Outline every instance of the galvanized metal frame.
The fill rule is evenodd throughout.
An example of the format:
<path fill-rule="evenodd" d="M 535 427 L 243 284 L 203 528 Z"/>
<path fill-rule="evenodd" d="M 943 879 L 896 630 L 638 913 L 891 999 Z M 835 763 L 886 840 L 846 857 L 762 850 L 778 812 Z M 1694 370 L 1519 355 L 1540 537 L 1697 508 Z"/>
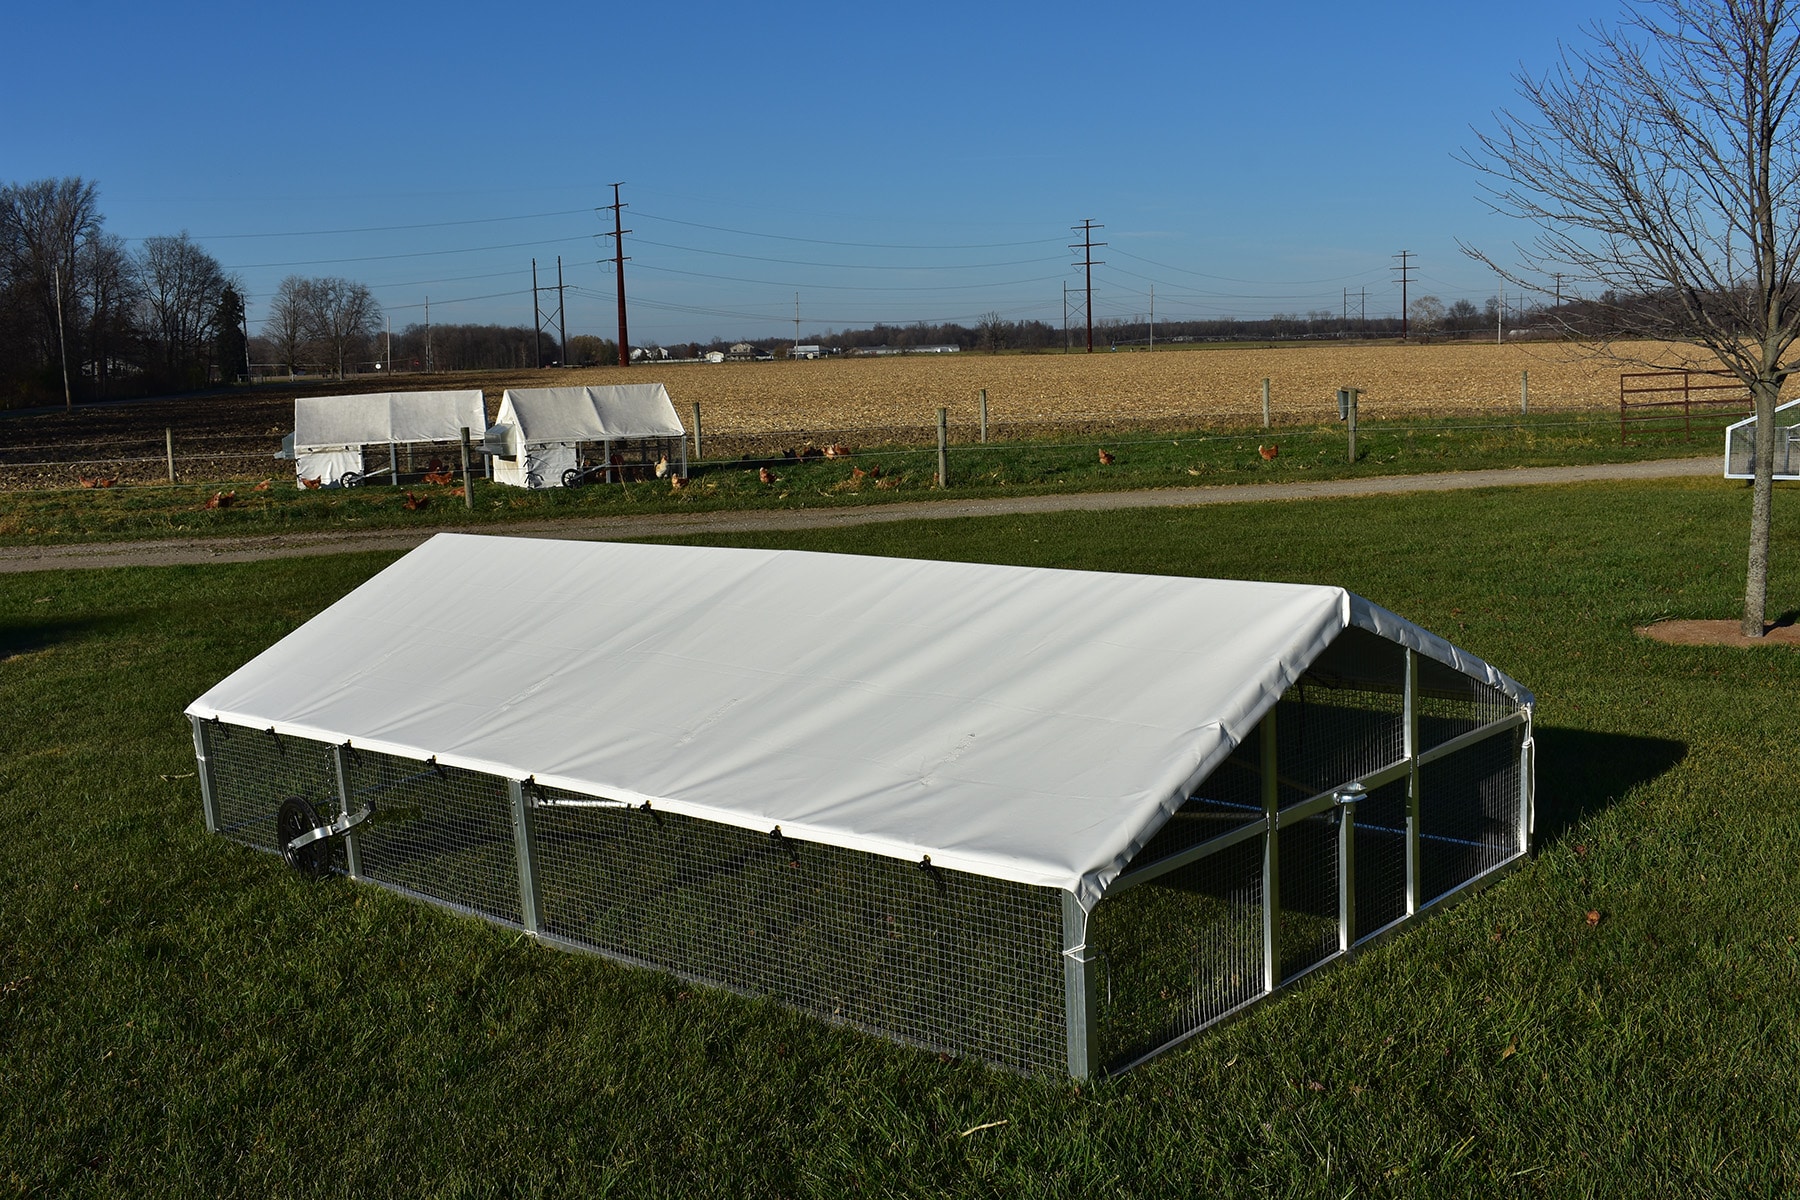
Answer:
<path fill-rule="evenodd" d="M 206 828 L 209 833 L 219 833 L 221 827 L 217 796 L 217 787 L 205 724 L 199 717 L 189 717 L 197 761 L 197 774 L 201 790 L 203 813 Z"/>
<path fill-rule="evenodd" d="M 541 891 L 538 880 L 531 804 L 527 800 L 524 781 L 508 779 L 508 788 L 521 898 L 521 915 L 523 928 L 535 938 L 541 936 L 544 928 Z"/>
<path fill-rule="evenodd" d="M 1260 999 L 1386 937 L 1422 913 L 1446 906 L 1497 879 L 1529 852 L 1535 811 L 1535 754 L 1531 710 L 1523 707 L 1425 750 L 1420 748 L 1419 709 L 1419 661 L 1414 651 L 1406 649 L 1403 707 L 1403 755 L 1400 760 L 1284 808 L 1279 803 L 1275 709 L 1268 710 L 1257 729 L 1262 789 L 1262 813 L 1234 829 L 1118 877 L 1107 889 L 1106 897 L 1118 895 L 1256 837 L 1263 838 L 1263 985 Z M 1422 889 L 1421 767 L 1517 729 L 1524 731 L 1520 750 L 1517 854 L 1433 899 L 1424 900 Z M 1283 978 L 1280 973 L 1280 830 L 1328 811 L 1338 813 L 1339 950 Z M 1354 801 L 1365 793 L 1398 782 L 1406 783 L 1405 854 L 1405 914 L 1366 933 L 1355 927 Z M 1096 1061 L 1095 1001 L 1083 912 L 1080 937 L 1067 942 L 1070 1068 L 1073 1077 L 1086 1078 L 1107 1068 Z M 1122 1072 L 1157 1056 L 1252 1006 L 1254 999 L 1182 1033 L 1161 1046 L 1113 1070 Z M 1069 896 L 1065 901 L 1066 930 L 1073 930 L 1068 914 L 1080 911 Z"/>
<path fill-rule="evenodd" d="M 333 747 L 332 758 L 339 798 L 341 816 L 349 816 L 354 810 L 352 792 L 349 777 L 348 755 L 352 751 L 348 742 Z M 352 880 L 363 877 L 358 839 L 352 828 L 340 835 L 345 851 L 346 873 Z"/>
<path fill-rule="evenodd" d="M 1071 892 L 1062 896 L 1065 997 L 1065 1020 L 1069 1073 L 1074 1079 L 1085 1080 L 1098 1071 L 1096 1010 L 1098 978 L 1094 966 L 1098 957 L 1087 944 L 1088 915 Z"/>

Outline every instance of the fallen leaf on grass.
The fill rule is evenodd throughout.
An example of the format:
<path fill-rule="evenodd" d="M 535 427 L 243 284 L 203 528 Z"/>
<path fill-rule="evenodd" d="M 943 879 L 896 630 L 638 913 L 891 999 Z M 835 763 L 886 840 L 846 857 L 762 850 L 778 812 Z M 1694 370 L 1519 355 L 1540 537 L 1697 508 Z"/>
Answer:
<path fill-rule="evenodd" d="M 1503 1061 L 1515 1055 L 1518 1049 L 1516 1039 L 1513 1039 L 1500 1055 L 1501 1060 Z"/>
<path fill-rule="evenodd" d="M 1598 925 L 1602 918 L 1601 913 L 1597 910 L 1591 910 L 1586 913 L 1586 923 L 1590 928 Z"/>

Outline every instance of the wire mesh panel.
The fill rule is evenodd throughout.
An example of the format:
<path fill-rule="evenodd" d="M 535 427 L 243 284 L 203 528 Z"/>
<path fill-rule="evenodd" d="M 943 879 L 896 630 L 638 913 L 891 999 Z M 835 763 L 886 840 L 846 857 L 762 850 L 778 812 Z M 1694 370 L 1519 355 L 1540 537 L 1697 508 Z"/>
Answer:
<path fill-rule="evenodd" d="M 1229 758 L 1208 777 L 1132 859 L 1132 867 L 1139 868 L 1184 851 L 1263 816 L 1260 788 L 1260 757 L 1254 737 L 1236 746 Z"/>
<path fill-rule="evenodd" d="M 336 815 L 338 805 L 337 785 L 331 745 L 244 727 L 209 721 L 200 726 L 213 776 L 221 835 L 264 851 L 279 852 L 275 821 L 280 806 L 295 795 L 308 801 L 323 816 Z"/>
<path fill-rule="evenodd" d="M 1062 1071 L 1066 1063 L 1060 892 L 809 843 L 670 814 L 623 807 L 563 807 L 582 798 L 545 788 L 533 811 L 534 841 L 546 932 L 558 939 L 737 991 L 771 996 L 789 1005 L 900 1039 L 1029 1071 Z"/>
<path fill-rule="evenodd" d="M 1436 899 L 1520 854 L 1520 754 L 1523 731 L 1517 728 L 1483 740 L 1446 757 L 1421 766 L 1421 883 L 1424 900 Z"/>
<path fill-rule="evenodd" d="M 1291 804 L 1400 761 L 1405 755 L 1404 707 L 1405 655 L 1402 647 L 1358 629 L 1350 629 L 1336 639 L 1276 705 L 1276 723 L 1281 804 Z"/>
<path fill-rule="evenodd" d="M 409 891 L 511 924 L 521 923 L 521 901 L 507 781 L 493 776 L 352 749 L 345 754 L 352 809 L 370 806 L 373 815 L 356 829 L 360 874 L 369 880 Z"/>
<path fill-rule="evenodd" d="M 1102 975 L 1097 1016 L 1099 1061 L 1115 1071 L 1252 1000 L 1263 991 L 1262 892 L 1263 837 L 1255 836 L 1101 900 L 1088 919 L 1087 944 L 1097 951 Z"/>
<path fill-rule="evenodd" d="M 1407 825 L 1407 782 L 1403 780 L 1370 791 L 1355 805 L 1353 836 L 1355 895 L 1355 930 L 1359 940 L 1406 915 Z"/>
<path fill-rule="evenodd" d="M 1280 923 L 1279 946 L 1280 979 L 1286 979 L 1340 951 L 1339 830 L 1336 811 L 1329 811 L 1284 825 L 1278 830 Z"/>
<path fill-rule="evenodd" d="M 1502 692 L 1434 660 L 1421 657 L 1419 661 L 1419 695 L 1416 703 L 1419 725 L 1419 750 L 1427 750 L 1517 712 L 1520 705 Z"/>

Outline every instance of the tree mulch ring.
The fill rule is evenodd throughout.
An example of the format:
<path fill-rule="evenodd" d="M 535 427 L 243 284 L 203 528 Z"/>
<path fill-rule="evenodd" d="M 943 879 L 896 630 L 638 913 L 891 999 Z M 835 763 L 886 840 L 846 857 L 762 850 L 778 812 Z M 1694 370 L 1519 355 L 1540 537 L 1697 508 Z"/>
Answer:
<path fill-rule="evenodd" d="M 1738 619 L 1716 620 L 1697 620 L 1679 619 L 1663 620 L 1636 629 L 1636 634 L 1669 644 L 1746 647 L 1777 645 L 1800 647 L 1800 625 L 1796 625 L 1792 617 L 1784 617 L 1781 621 L 1765 627 L 1765 634 L 1761 639 L 1745 637 L 1741 632 L 1741 623 Z"/>

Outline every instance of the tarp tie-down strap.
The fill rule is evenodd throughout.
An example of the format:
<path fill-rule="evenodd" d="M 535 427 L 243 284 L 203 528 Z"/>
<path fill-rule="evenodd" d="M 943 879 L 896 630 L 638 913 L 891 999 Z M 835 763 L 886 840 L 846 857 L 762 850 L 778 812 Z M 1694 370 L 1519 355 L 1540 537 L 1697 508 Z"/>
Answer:
<path fill-rule="evenodd" d="M 342 816 L 325 825 L 317 827 L 289 841 L 286 848 L 290 853 L 298 850 L 305 846 L 328 837 L 340 836 L 373 815 L 374 809 L 372 804 L 365 804 L 360 810 L 353 814 Z"/>

